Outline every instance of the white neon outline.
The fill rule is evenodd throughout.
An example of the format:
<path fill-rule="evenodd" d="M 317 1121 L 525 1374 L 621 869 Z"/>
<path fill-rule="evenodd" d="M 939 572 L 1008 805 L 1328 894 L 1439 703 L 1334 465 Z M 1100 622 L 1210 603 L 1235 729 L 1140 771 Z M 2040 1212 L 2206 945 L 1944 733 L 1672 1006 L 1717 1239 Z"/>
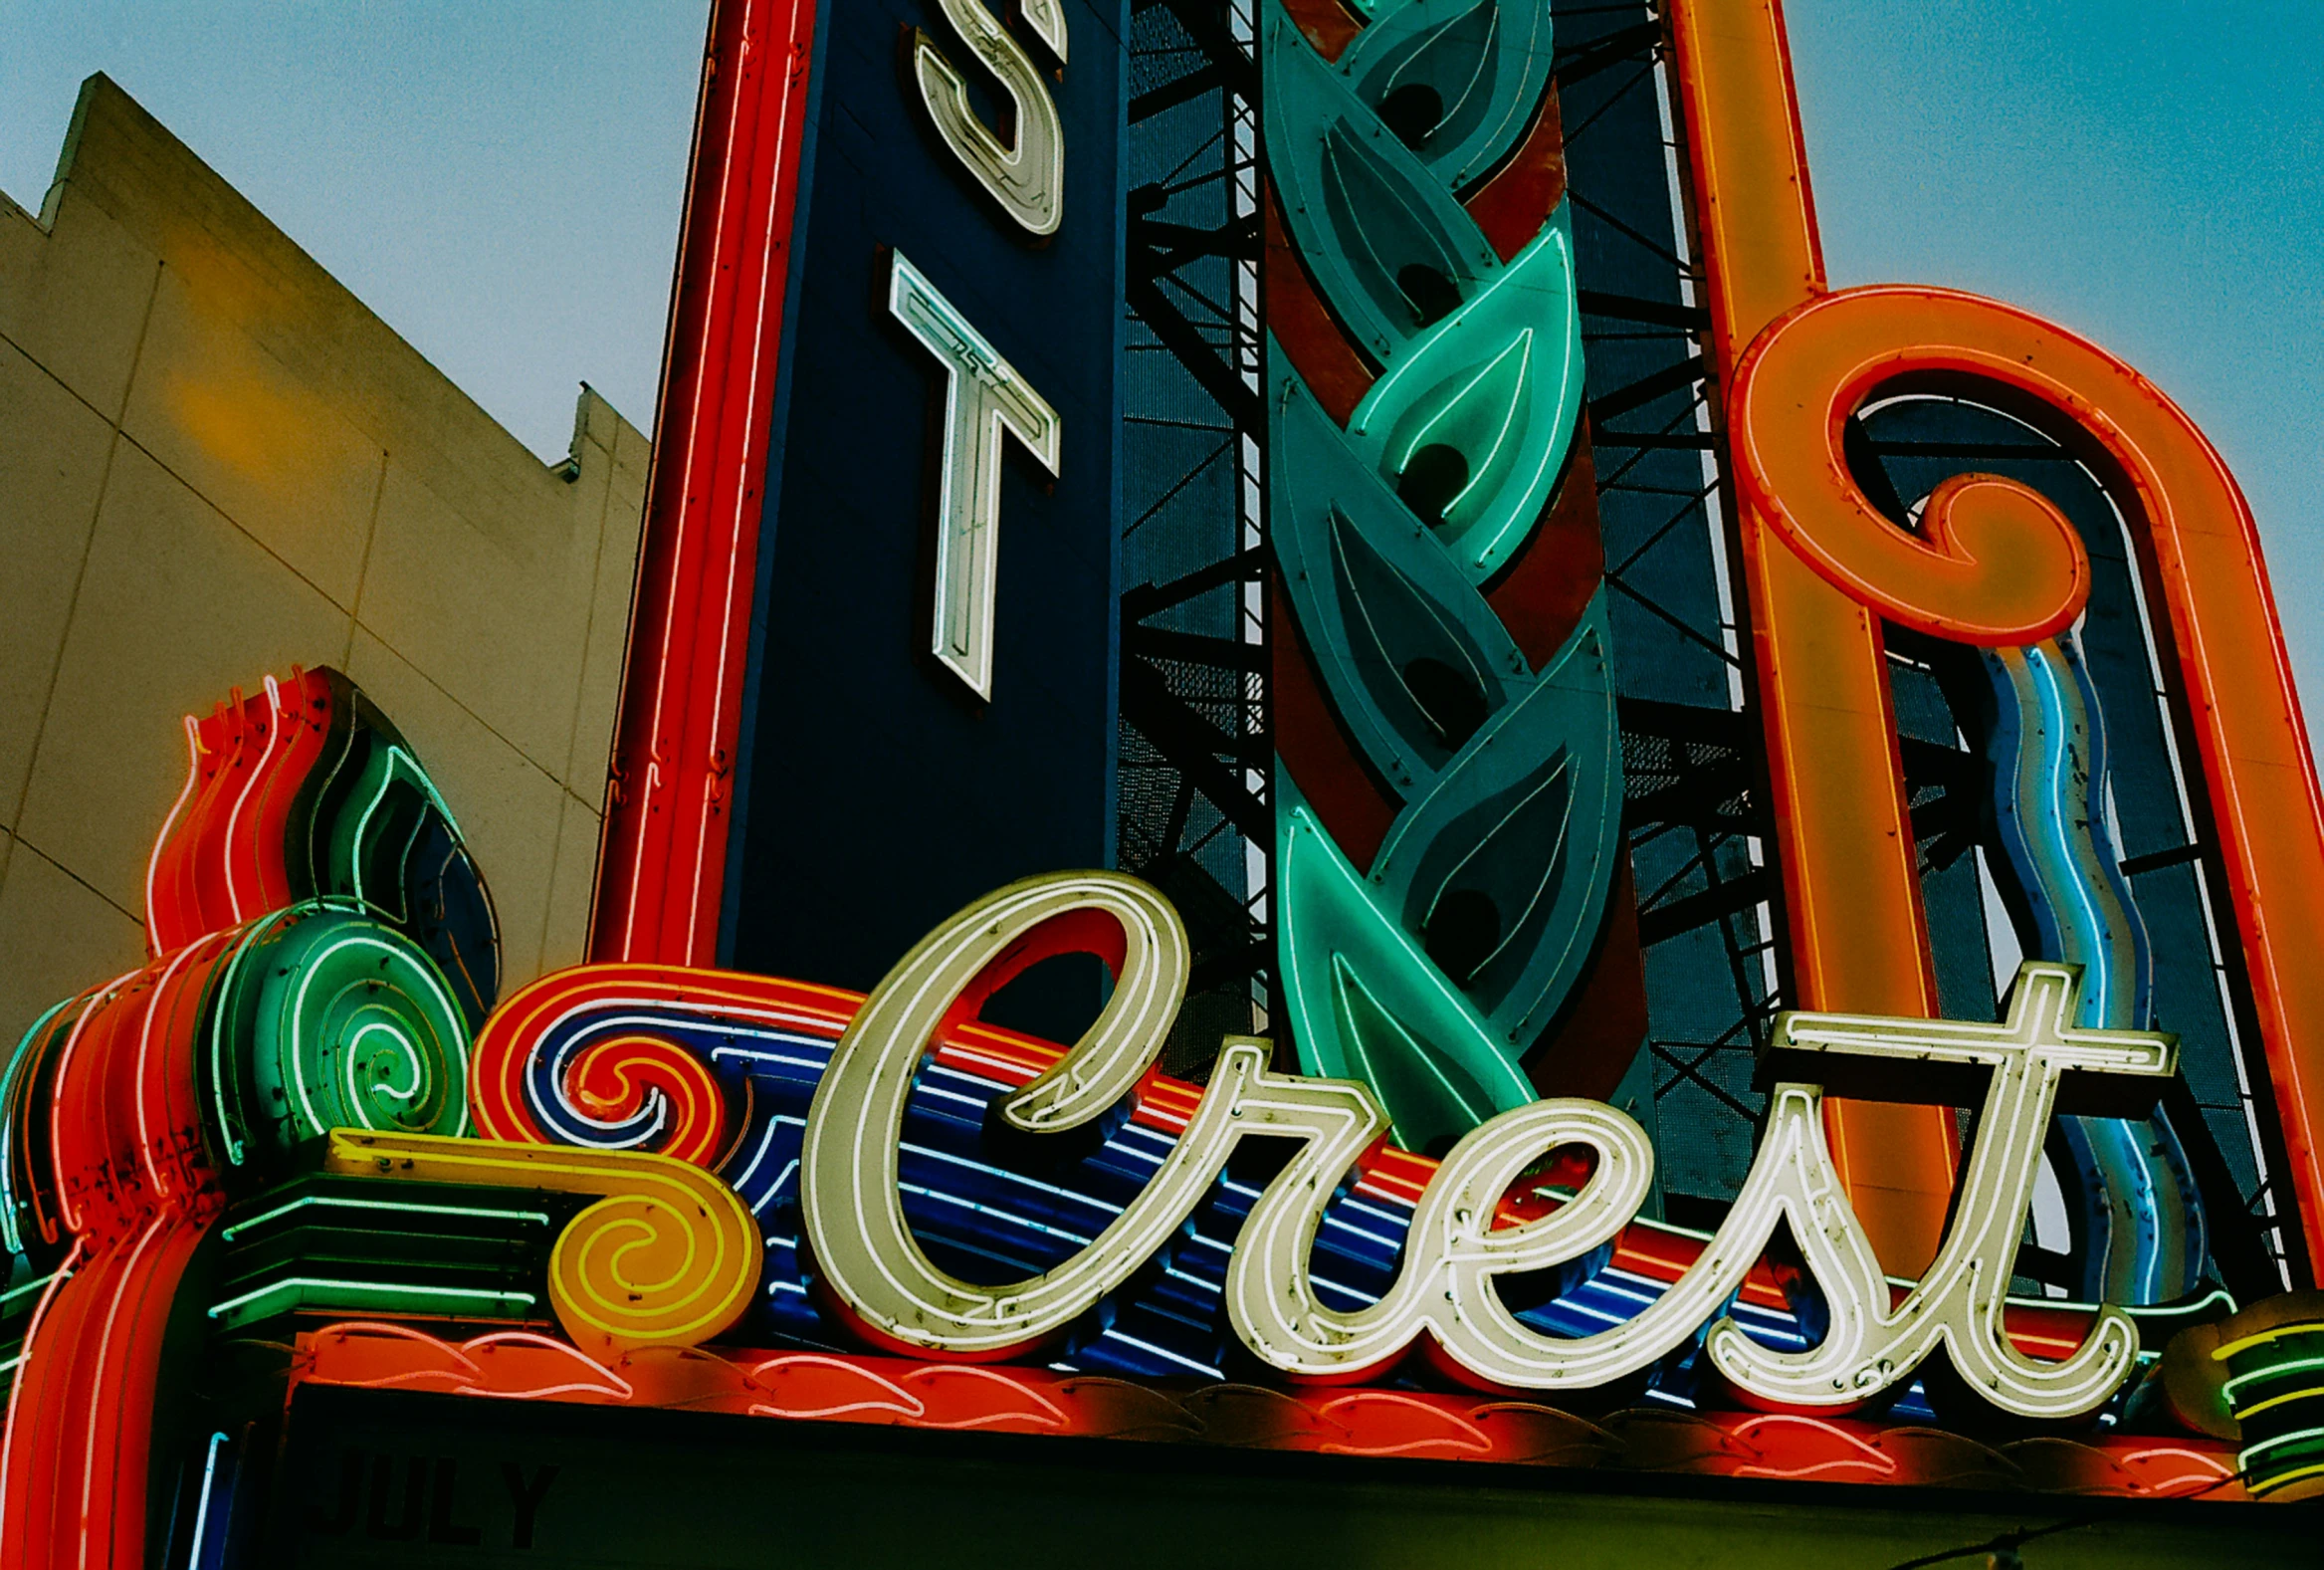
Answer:
<path fill-rule="evenodd" d="M 811 1102 L 800 1155 L 802 1217 L 807 1244 L 840 1298 L 884 1337 L 931 1349 L 999 1351 L 1035 1341 L 1068 1323 L 1154 1253 L 1200 1201 L 1234 1137 L 1224 1104 L 1212 1096 L 1137 1204 L 1117 1217 L 1090 1246 L 1049 1272 L 1004 1286 L 985 1287 L 958 1280 L 929 1261 L 904 1219 L 899 1182 L 903 1121 L 916 1071 L 955 999 L 1005 949 L 1053 918 L 1084 910 L 1104 911 L 1122 927 L 1124 955 L 1113 995 L 1075 1050 L 999 1104 L 1004 1120 L 1026 1132 L 1070 1129 L 1102 1114 L 1129 1093 L 1155 1059 L 1183 998 L 1192 958 L 1184 930 L 1166 901 L 1138 879 L 1092 871 L 1028 879 L 978 901 L 923 939 L 884 979 L 843 1033 Z"/>
<path fill-rule="evenodd" d="M 1053 235 L 1061 224 L 1065 129 L 1047 85 L 1031 58 L 978 0 L 937 0 L 952 30 L 999 83 L 1013 104 L 1014 146 L 1006 146 L 970 110 L 964 80 L 927 33 L 915 30 L 913 40 L 914 75 L 922 105 L 947 147 L 1013 221 L 1036 238 Z M 1055 0 L 1033 0 L 1023 7 L 1025 18 L 1061 65 L 1067 53 L 1067 20 Z"/>
<path fill-rule="evenodd" d="M 248 776 L 229 813 L 222 851 L 231 921 L 237 924 L 262 914 L 257 897 L 246 912 L 236 876 L 239 844 L 238 827 L 243 813 L 268 773 L 272 752 L 283 736 L 281 695 L 277 679 L 270 673 L 263 679 L 269 713 L 266 735 L 254 756 L 246 756 Z M 249 751 L 247 722 L 237 706 L 237 722 L 243 726 L 246 755 Z"/>
<path fill-rule="evenodd" d="M 945 367 L 946 383 L 931 654 L 986 702 L 991 699 L 1003 435 L 1013 435 L 1052 477 L 1060 474 L 1062 421 L 1056 412 L 899 250 L 893 254 L 887 308 Z"/>
<path fill-rule="evenodd" d="M 731 684 L 725 674 L 731 669 L 737 582 L 740 569 L 740 554 L 738 548 L 726 551 L 726 588 L 721 606 L 721 628 L 716 665 L 722 679 L 714 684 L 710 738 L 712 744 L 705 781 L 705 809 L 698 822 L 684 951 L 689 963 L 697 963 L 701 949 L 701 909 L 710 837 L 711 801 L 720 790 L 726 706 Z M 747 433 L 755 433 L 763 386 L 762 367 L 767 338 L 765 324 L 771 296 L 775 256 L 789 251 L 772 243 L 772 216 L 776 204 L 769 202 L 767 239 L 759 247 L 759 279 L 755 294 L 748 382 L 743 409 L 744 453 L 741 462 L 745 476 L 751 464 L 763 462 L 763 442 L 753 442 Z M 735 512 L 728 539 L 739 542 L 750 507 L 764 505 L 755 487 L 739 483 L 735 488 Z M 781 94 L 773 141 L 778 154 L 785 138 L 794 92 L 786 88 Z M 800 4 L 793 9 L 794 31 L 800 16 L 813 16 L 813 9 Z"/>
<path fill-rule="evenodd" d="M 186 782 L 166 815 L 149 853 L 145 883 L 148 941 L 148 952 L 157 955 L 164 950 L 158 923 L 155 896 L 159 864 L 174 828 L 200 783 L 203 752 L 197 719 L 189 714 L 181 719 L 189 748 L 189 762 Z"/>
<path fill-rule="evenodd" d="M 2156 1079 L 2176 1070 L 2174 1036 L 2073 1025 L 2078 970 L 2034 961 L 2023 966 L 2001 1024 L 1807 1012 L 1779 1014 L 1774 1041 L 1790 1062 L 1819 1054 L 1988 1070 L 1992 1076 L 1954 1217 L 1929 1271 L 1897 1303 L 1825 1146 L 1817 1086 L 1779 1082 L 1770 1100 L 1768 1129 L 1734 1209 L 1691 1266 L 1634 1316 L 1583 1337 L 1548 1336 L 1520 1322 L 1491 1286 L 1495 1276 L 1567 1263 L 1611 1240 L 1633 1220 L 1650 1186 L 1654 1152 L 1635 1122 L 1603 1103 L 1565 1097 L 1512 1108 L 1470 1132 L 1435 1172 L 1412 1215 L 1399 1274 L 1383 1298 L 1352 1312 L 1326 1307 L 1309 1261 L 1326 1208 L 1388 1119 L 1365 1085 L 1269 1073 L 1264 1042 L 1230 1037 L 1193 1116 L 1145 1189 L 1085 1249 L 1043 1274 L 995 1288 L 955 1280 L 929 1261 L 903 1221 L 899 1165 L 905 1104 L 938 1026 L 972 980 L 1040 923 L 1072 910 L 1104 909 L 1122 923 L 1127 941 L 1122 984 L 1081 1044 L 1003 1107 L 1018 1128 L 1071 1128 L 1119 1101 L 1161 1049 L 1185 982 L 1184 939 L 1165 901 L 1132 878 L 1085 872 L 1025 880 L 968 907 L 924 940 L 886 977 L 843 1035 L 811 1105 L 800 1158 L 803 1234 L 832 1293 L 876 1339 L 958 1356 L 987 1357 L 1028 1348 L 1094 1306 L 1174 1234 L 1246 1132 L 1305 1136 L 1246 1216 L 1226 1265 L 1223 1293 L 1235 1334 L 1264 1365 L 1289 1378 L 1347 1382 L 1394 1364 L 1426 1331 L 1452 1373 L 1490 1389 L 1585 1389 L 1643 1370 L 1708 1326 L 1705 1354 L 1721 1377 L 1756 1406 L 1826 1416 L 1859 1408 L 1900 1384 L 1941 1347 L 1963 1385 L 2008 1414 L 2037 1420 L 2075 1416 L 2098 1408 L 2137 1370 L 2138 1328 L 2126 1312 L 2104 1305 L 2081 1343 L 2059 1362 L 2035 1362 L 2016 1351 L 2004 1326 L 2008 1280 L 2057 1091 L 2065 1072 Z M 1829 1307 L 1830 1327 L 1817 1344 L 1788 1352 L 1754 1343 L 1728 1305 L 1782 1224 L 1787 1224 Z M 1589 1182 L 1546 1217 L 1496 1229 L 1498 1202 L 1544 1154 L 1580 1143 L 1597 1153 Z"/>

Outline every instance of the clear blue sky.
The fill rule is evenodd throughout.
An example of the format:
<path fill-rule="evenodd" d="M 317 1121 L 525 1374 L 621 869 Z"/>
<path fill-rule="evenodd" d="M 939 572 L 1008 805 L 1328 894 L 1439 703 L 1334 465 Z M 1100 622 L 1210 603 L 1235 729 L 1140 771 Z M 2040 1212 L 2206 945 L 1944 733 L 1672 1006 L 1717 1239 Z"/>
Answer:
<path fill-rule="evenodd" d="M 2227 455 L 2259 516 L 2306 697 L 2324 722 L 2324 0 L 1791 0 L 1789 15 L 1827 257 L 1835 284 L 1919 280 L 1968 288 L 2027 306 L 2093 337 L 2138 365 L 2182 403 Z M 0 189 L 36 208 L 50 178 L 79 80 L 104 69 L 538 453 L 562 453 L 577 380 L 588 379 L 638 424 L 649 423 L 705 13 L 705 0 L 0 0 Z"/>
<path fill-rule="evenodd" d="M 1835 285 L 1920 281 L 1965 288 L 2026 307 L 2094 339 L 2147 373 L 2204 428 L 2240 479 L 2258 520 L 2314 739 L 2324 742 L 2324 0 L 1788 0 L 1787 16 L 1828 271 Z"/>

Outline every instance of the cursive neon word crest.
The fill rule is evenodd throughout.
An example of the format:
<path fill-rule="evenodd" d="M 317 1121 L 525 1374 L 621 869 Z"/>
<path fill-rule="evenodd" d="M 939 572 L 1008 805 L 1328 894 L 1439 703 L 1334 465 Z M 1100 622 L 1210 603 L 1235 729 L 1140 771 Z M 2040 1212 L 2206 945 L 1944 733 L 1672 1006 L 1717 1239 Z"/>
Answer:
<path fill-rule="evenodd" d="M 1168 902 L 1135 877 L 1086 871 L 1025 880 L 976 902 L 924 939 L 880 984 L 840 1040 L 810 1109 L 801 1158 L 803 1222 L 827 1290 L 857 1331 L 876 1344 L 981 1361 L 1037 1348 L 1093 1308 L 1169 1240 L 1246 1136 L 1300 1141 L 1244 1221 L 1228 1267 L 1224 1298 L 1235 1335 L 1262 1364 L 1293 1380 L 1348 1382 L 1375 1374 L 1421 1346 L 1452 1375 L 1482 1388 L 1531 1391 L 1589 1389 L 1642 1371 L 1707 1329 L 1706 1356 L 1742 1400 L 1774 1410 L 1840 1413 L 1876 1402 L 1942 1348 L 1961 1384 L 2006 1413 L 2035 1421 L 2068 1418 L 2101 1407 L 2136 1367 L 2137 1329 L 2120 1309 L 2102 1309 L 2081 1347 L 2057 1363 L 2025 1359 L 2003 1334 L 2002 1311 L 2048 1124 L 2063 1089 L 2077 1107 L 2148 1102 L 2175 1068 L 2176 1038 L 2160 1032 L 2075 1028 L 2076 968 L 2024 964 L 2002 1023 L 1794 1012 L 1778 1016 L 1770 1065 L 1889 1099 L 1952 1104 L 1973 1076 L 1987 1081 L 1955 1211 L 1934 1264 L 1898 1303 L 1824 1143 L 1820 1082 L 1779 1080 L 1757 1156 L 1732 1211 L 1693 1267 L 1638 1316 L 1591 1336 L 1551 1337 L 1521 1322 L 1496 1292 L 1494 1279 L 1581 1259 L 1634 1220 L 1650 1186 L 1654 1152 L 1636 1122 L 1603 1102 L 1549 1098 L 1498 1114 L 1458 1141 L 1418 1201 L 1398 1277 L 1377 1303 L 1348 1312 L 1318 1299 L 1308 1265 L 1326 1204 L 1389 1121 L 1368 1085 L 1270 1071 L 1265 1041 L 1230 1038 L 1186 1130 L 1140 1197 L 1080 1252 L 1043 1274 L 995 1287 L 960 1281 L 930 1261 L 907 1227 L 896 1186 L 905 1105 L 922 1058 L 983 975 L 1067 923 L 1115 966 L 1116 991 L 1066 1058 L 1000 1106 L 1000 1117 L 1024 1133 L 1061 1132 L 1096 1119 L 1134 1090 L 1161 1050 L 1188 984 L 1188 942 Z M 1829 1328 L 1817 1346 L 1786 1354 L 1753 1342 L 1723 1310 L 1784 1222 L 1827 1304 Z M 1595 1153 L 1592 1177 L 1558 1210 L 1515 1226 L 1493 1225 L 1500 1199 L 1551 1152 L 1578 1144 Z M 1089 912 L 1120 927 L 1119 945 L 1090 940 Z"/>

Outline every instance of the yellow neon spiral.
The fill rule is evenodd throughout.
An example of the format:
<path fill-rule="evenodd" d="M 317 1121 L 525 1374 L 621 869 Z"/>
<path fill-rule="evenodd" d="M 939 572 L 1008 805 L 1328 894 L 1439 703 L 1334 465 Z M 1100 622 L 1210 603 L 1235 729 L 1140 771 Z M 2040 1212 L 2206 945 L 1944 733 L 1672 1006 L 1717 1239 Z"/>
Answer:
<path fill-rule="evenodd" d="M 331 1132 L 324 1167 L 329 1172 L 425 1182 L 473 1184 L 604 1196 L 568 1223 L 551 1251 L 548 1295 L 560 1322 L 576 1345 L 593 1354 L 614 1354 L 649 1345 L 694 1346 L 731 1327 L 746 1309 L 762 1266 L 762 1242 L 748 1210 L 722 1180 L 682 1161 L 646 1152 L 610 1151 L 341 1129 Z"/>

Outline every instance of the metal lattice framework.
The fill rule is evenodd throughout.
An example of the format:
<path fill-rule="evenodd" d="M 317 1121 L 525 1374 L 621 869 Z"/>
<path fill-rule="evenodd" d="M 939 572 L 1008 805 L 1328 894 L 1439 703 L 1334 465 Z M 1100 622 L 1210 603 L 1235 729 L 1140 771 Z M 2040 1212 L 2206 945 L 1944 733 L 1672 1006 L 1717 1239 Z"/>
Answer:
<path fill-rule="evenodd" d="M 1667 1203 L 1678 1217 L 1703 1216 L 1732 1196 L 1750 1159 L 1765 1097 L 1752 1088 L 1753 1066 L 1774 1014 L 1785 1006 L 1775 916 L 1780 889 L 1770 853 L 1756 720 L 1752 717 L 1719 500 L 1721 465 L 1704 370 L 1709 315 L 1696 301 L 1701 278 L 1687 241 L 1678 151 L 1667 87 L 1665 29 L 1655 6 L 1560 2 L 1555 73 L 1564 109 L 1601 528 L 1604 536 L 1626 782 L 1624 825 L 1634 873 L 1649 1000 L 1647 1065 Z"/>
<path fill-rule="evenodd" d="M 1130 42 L 1127 360 L 1125 365 L 1118 862 L 1165 891 L 1184 917 L 1196 949 L 1191 994 L 1166 1066 L 1199 1073 L 1223 1032 L 1245 1033 L 1262 1021 L 1273 968 L 1266 896 L 1271 817 L 1264 579 L 1256 32 L 1254 0 L 1136 0 Z"/>

